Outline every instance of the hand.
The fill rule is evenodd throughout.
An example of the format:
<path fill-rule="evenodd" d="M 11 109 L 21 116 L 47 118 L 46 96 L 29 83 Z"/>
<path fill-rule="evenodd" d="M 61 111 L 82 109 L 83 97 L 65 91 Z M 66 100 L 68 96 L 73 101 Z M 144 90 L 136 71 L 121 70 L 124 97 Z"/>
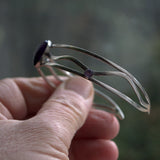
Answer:
<path fill-rule="evenodd" d="M 118 150 L 116 144 L 110 140 L 116 136 L 119 130 L 119 124 L 116 118 L 112 115 L 106 112 L 91 108 L 94 94 L 92 83 L 80 77 L 74 77 L 60 84 L 53 78 L 49 79 L 58 87 L 54 90 L 52 89 L 40 78 L 25 78 L 5 79 L 0 81 L 0 160 L 79 160 L 116 160 L 118 157 Z"/>

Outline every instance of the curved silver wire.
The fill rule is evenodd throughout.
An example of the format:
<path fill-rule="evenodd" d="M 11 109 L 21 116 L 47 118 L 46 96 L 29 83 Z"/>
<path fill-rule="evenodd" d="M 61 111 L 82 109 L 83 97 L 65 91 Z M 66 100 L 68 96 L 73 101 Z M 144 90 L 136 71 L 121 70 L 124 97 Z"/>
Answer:
<path fill-rule="evenodd" d="M 60 44 L 52 44 L 51 41 L 45 41 L 40 47 L 36 53 L 34 60 L 34 64 L 40 74 L 44 79 L 50 86 L 55 87 L 47 78 L 44 74 L 40 68 L 43 67 L 47 67 L 50 71 L 57 79 L 57 80 L 61 81 L 58 75 L 55 73 L 53 68 L 57 68 L 58 69 L 63 73 L 68 76 L 78 75 L 87 79 L 98 85 L 103 88 L 113 93 L 129 103 L 130 104 L 137 109 L 143 112 L 150 112 L 150 100 L 148 95 L 145 90 L 137 79 L 131 74 L 126 70 L 113 62 L 105 58 L 87 50 L 72 45 Z M 50 48 L 63 48 L 75 50 L 93 57 L 111 66 L 118 71 L 106 71 L 102 72 L 94 71 L 90 69 L 84 64 L 76 58 L 72 56 L 68 55 L 58 56 L 52 55 L 49 51 Z M 129 97 L 123 93 L 112 87 L 100 81 L 95 78 L 92 77 L 94 76 L 118 76 L 123 78 L 127 80 L 133 89 L 136 95 L 139 102 L 139 104 Z M 121 119 L 124 119 L 124 115 L 123 113 L 117 104 L 108 96 L 95 88 L 95 93 L 106 100 L 109 104 L 110 105 L 95 104 L 93 105 L 99 107 L 108 111 L 109 112 L 114 114 Z M 57 62 L 63 59 L 64 60 L 68 60 L 76 64 L 81 70 L 81 72 L 63 65 L 62 65 Z M 143 94 L 143 99 L 142 97 Z"/>

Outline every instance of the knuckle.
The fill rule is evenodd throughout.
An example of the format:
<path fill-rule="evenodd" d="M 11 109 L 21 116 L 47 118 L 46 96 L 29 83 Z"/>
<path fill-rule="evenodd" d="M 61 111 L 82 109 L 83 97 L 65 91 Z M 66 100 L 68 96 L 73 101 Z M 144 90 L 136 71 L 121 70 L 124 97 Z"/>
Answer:
<path fill-rule="evenodd" d="M 80 123 L 84 122 L 84 121 L 86 117 L 86 113 L 85 109 L 86 107 L 84 101 L 80 99 L 77 102 L 77 98 L 69 97 L 69 95 L 66 99 L 66 96 L 58 96 L 60 97 L 55 97 L 51 99 L 48 101 L 48 105 L 50 105 L 54 103 L 56 105 L 53 107 L 57 106 L 56 110 L 58 115 L 59 113 L 61 117 L 62 116 L 63 116 L 65 120 L 70 122 L 71 124 L 74 123 L 79 126 L 80 124 Z"/>

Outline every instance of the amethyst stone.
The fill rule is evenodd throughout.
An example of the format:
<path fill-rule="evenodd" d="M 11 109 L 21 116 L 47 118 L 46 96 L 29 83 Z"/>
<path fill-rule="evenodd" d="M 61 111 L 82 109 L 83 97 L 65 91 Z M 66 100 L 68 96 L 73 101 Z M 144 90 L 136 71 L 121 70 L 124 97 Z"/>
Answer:
<path fill-rule="evenodd" d="M 93 71 L 89 69 L 88 69 L 86 70 L 85 70 L 84 74 L 85 78 L 89 79 L 89 78 L 93 76 Z"/>
<path fill-rule="evenodd" d="M 44 41 L 39 47 L 35 53 L 34 60 L 34 65 L 36 65 L 39 61 L 44 53 L 48 45 L 48 41 Z"/>

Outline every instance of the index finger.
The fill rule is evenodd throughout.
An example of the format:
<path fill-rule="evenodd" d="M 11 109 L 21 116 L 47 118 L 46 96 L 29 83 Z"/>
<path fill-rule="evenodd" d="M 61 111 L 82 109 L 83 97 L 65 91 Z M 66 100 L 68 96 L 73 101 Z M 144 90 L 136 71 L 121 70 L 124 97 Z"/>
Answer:
<path fill-rule="evenodd" d="M 48 85 L 41 77 L 37 78 L 21 78 L 5 79 L 0 81 L 0 101 L 3 105 L 11 114 L 15 119 L 23 119 L 29 116 L 36 114 L 37 112 L 41 107 L 43 103 L 47 100 L 54 90 L 54 89 L 49 86 Z M 56 85 L 54 86 L 58 86 L 60 82 L 58 81 L 53 77 L 47 77 Z"/>

